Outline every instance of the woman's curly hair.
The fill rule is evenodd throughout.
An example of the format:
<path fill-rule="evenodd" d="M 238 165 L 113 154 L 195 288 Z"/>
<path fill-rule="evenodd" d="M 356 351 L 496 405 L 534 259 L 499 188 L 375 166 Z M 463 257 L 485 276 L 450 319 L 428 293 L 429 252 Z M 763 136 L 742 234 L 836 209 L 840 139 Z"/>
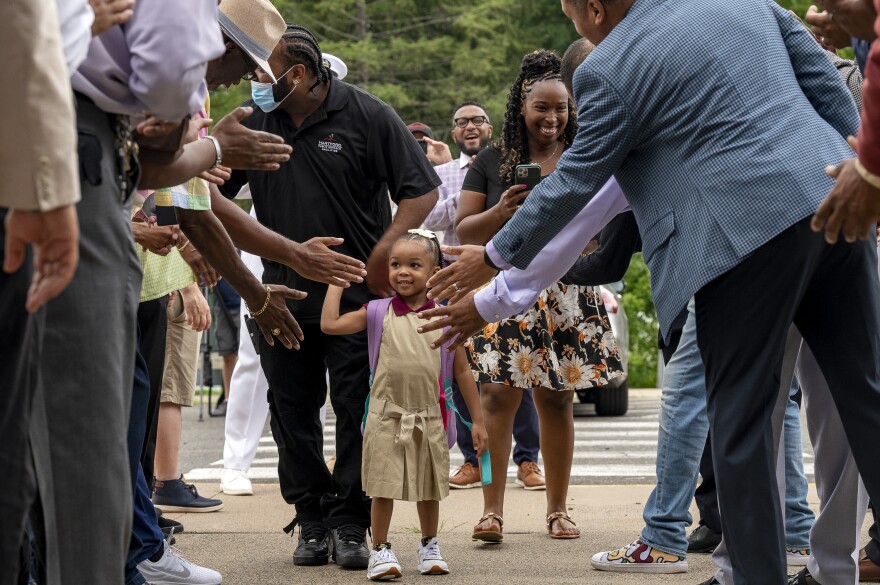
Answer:
<path fill-rule="evenodd" d="M 501 151 L 502 161 L 500 168 L 500 177 L 503 183 L 513 183 L 514 168 L 519 165 L 530 161 L 527 132 L 524 118 L 521 113 L 522 105 L 535 83 L 547 80 L 562 80 L 560 73 L 561 59 L 557 53 L 551 50 L 541 49 L 524 56 L 519 73 L 509 92 L 502 133 L 500 140 L 496 141 L 495 146 Z M 570 95 L 568 101 L 568 121 L 563 133 L 563 142 L 565 149 L 571 145 L 577 130 L 577 113 Z"/>

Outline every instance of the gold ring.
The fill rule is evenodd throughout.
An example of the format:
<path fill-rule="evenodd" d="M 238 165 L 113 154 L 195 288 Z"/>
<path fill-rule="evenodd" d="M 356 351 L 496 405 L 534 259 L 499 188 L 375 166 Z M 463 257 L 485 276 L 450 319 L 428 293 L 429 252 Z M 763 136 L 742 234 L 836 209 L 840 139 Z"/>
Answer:
<path fill-rule="evenodd" d="M 277 328 L 272 329 L 271 332 L 273 336 L 279 336 L 281 333 L 281 329 L 276 327 Z"/>

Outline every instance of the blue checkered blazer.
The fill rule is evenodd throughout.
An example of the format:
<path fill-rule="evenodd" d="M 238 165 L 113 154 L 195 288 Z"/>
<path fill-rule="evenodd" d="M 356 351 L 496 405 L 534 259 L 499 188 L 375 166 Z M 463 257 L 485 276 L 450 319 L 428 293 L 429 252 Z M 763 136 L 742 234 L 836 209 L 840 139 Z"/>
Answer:
<path fill-rule="evenodd" d="M 501 256 L 519 268 L 525 268 L 548 241 L 565 226 L 611 176 L 615 175 L 634 211 L 643 240 L 643 255 L 650 269 L 653 295 L 664 336 L 676 315 L 702 286 L 737 265 L 744 257 L 793 224 L 812 214 L 833 185 L 823 168 L 853 155 L 843 137 L 857 132 L 859 116 L 851 96 L 827 56 L 801 24 L 772 0 L 636 0 L 626 17 L 580 66 L 573 79 L 581 126 L 573 145 L 563 156 L 554 172 L 540 184 L 492 242 Z"/>

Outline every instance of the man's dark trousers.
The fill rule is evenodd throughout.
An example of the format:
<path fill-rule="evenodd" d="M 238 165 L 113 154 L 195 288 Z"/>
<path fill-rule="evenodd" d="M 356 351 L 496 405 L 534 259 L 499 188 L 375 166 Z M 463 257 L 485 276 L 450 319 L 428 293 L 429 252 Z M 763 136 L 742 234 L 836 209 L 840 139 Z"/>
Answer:
<path fill-rule="evenodd" d="M 8 520 L 7 529 L 0 532 L 0 585 L 10 585 L 17 581 L 19 551 L 24 537 L 27 512 L 36 494 L 36 481 L 31 461 L 31 454 L 28 436 L 35 383 L 32 370 L 35 360 L 28 342 L 34 333 L 32 320 L 24 309 L 32 272 L 32 259 L 29 254 L 24 264 L 16 273 L 8 274 L 0 269 L 0 364 L 0 377 L 4 382 L 0 407 L 0 465 L 4 475 L 4 487 L 0 492 L 0 517 Z M 3 249 L 5 238 L 4 221 L 7 211 L 0 209 L 0 263 L 4 257 Z"/>
<path fill-rule="evenodd" d="M 763 245 L 734 268 L 703 287 L 696 295 L 698 341 L 706 370 L 709 417 L 723 531 L 732 561 L 735 585 L 778 585 L 786 582 L 784 526 L 776 482 L 771 415 L 779 395 L 782 353 L 789 325 L 793 321 L 812 350 L 827 380 L 867 491 L 874 501 L 880 501 L 880 472 L 874 448 L 880 436 L 880 368 L 875 357 L 880 355 L 880 281 L 876 278 L 877 254 L 873 242 L 826 244 L 822 235 L 812 232 L 806 217 Z"/>
<path fill-rule="evenodd" d="M 137 318 L 140 335 L 139 342 L 139 353 L 145 361 L 149 380 L 149 398 L 146 405 L 146 428 L 141 437 L 142 447 L 138 455 L 148 486 L 152 488 L 154 473 L 154 459 L 158 428 L 158 419 L 162 384 L 164 371 L 167 327 L 167 311 L 168 295 L 156 299 L 139 303 Z"/>
<path fill-rule="evenodd" d="M 537 462 L 539 453 L 539 424 L 531 389 L 525 389 L 522 394 L 522 399 L 514 417 L 513 435 L 516 442 L 513 452 L 513 459 L 516 465 L 520 465 L 524 462 Z M 464 399 L 459 390 L 457 382 L 453 381 L 452 387 L 454 404 L 461 416 L 456 416 L 457 434 L 457 443 L 464 456 L 464 462 L 478 467 L 478 461 L 471 433 L 460 417 L 465 418 L 468 422 L 472 421 L 470 412 Z"/>
<path fill-rule="evenodd" d="M 270 424 L 279 452 L 279 478 L 282 495 L 287 503 L 296 506 L 296 522 L 324 522 L 328 529 L 351 523 L 367 528 L 370 524 L 370 506 L 361 484 L 362 438 L 360 429 L 369 388 L 369 368 L 366 333 L 341 336 L 324 335 L 317 324 L 302 324 L 304 339 L 299 350 L 287 350 L 277 339 L 273 348 L 262 339 L 260 351 L 261 362 L 269 385 Z M 331 477 L 323 457 L 323 432 L 318 413 L 327 396 L 326 374 L 329 370 L 331 404 L 336 416 L 336 463 Z"/>

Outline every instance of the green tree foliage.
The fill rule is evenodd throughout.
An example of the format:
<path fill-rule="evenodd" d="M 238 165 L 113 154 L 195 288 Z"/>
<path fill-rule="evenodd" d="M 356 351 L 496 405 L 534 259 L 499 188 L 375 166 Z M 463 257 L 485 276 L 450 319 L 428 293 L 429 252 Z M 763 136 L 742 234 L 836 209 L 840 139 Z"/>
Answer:
<path fill-rule="evenodd" d="M 448 140 L 453 106 L 465 100 L 478 100 L 486 106 L 497 136 L 500 132 L 509 89 L 524 54 L 539 48 L 549 48 L 561 53 L 578 37 L 570 21 L 562 14 L 558 1 L 540 0 L 271 0 L 288 22 L 305 25 L 314 32 L 323 50 L 344 59 L 349 68 L 348 80 L 388 102 L 406 122 L 421 121 L 433 127 L 436 138 Z M 632 387 L 652 387 L 656 384 L 658 324 L 651 297 L 649 273 L 640 254 L 635 256 L 627 273 L 624 305 L 630 320 L 630 371 Z M 212 117 L 217 120 L 249 97 L 249 83 L 213 93 Z M 812 0 L 777 0 L 779 4 L 803 17 Z"/>

